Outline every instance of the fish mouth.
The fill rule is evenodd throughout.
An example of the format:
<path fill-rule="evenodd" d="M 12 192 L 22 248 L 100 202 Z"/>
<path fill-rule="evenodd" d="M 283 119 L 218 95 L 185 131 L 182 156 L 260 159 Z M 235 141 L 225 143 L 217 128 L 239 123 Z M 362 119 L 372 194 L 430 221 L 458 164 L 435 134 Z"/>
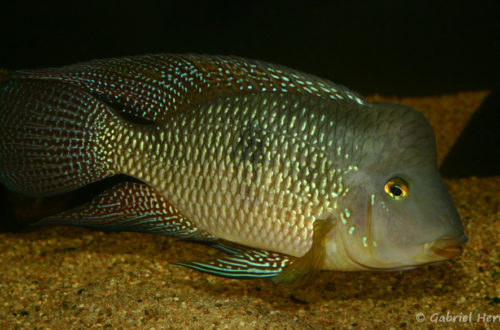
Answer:
<path fill-rule="evenodd" d="M 467 236 L 464 234 L 459 237 L 452 237 L 444 236 L 432 242 L 429 247 L 429 251 L 438 256 L 448 259 L 460 256 L 463 252 L 463 246 L 468 240 Z"/>

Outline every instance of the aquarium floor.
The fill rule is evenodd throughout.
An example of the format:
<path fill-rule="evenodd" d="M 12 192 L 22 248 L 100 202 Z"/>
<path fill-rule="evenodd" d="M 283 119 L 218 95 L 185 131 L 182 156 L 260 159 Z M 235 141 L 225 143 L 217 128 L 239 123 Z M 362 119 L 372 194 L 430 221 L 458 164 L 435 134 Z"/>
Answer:
<path fill-rule="evenodd" d="M 500 217 L 498 191 L 500 176 L 486 178 L 446 179 L 446 184 L 462 217 L 469 240 L 462 257 L 445 263 L 404 272 L 370 273 L 321 272 L 309 287 L 291 290 L 263 280 L 231 280 L 203 274 L 169 263 L 173 261 L 198 259 L 202 256 L 213 257 L 218 253 L 204 246 L 177 241 L 166 237 L 134 233 L 107 233 L 78 228 L 63 227 L 45 228 L 14 233 L 0 233 L 0 328 L 78 328 L 101 327 L 124 328 L 222 328 L 316 329 L 346 327 L 412 328 L 416 325 L 441 327 L 498 327 L 500 323 L 485 322 L 481 317 L 500 314 Z M 470 116 L 480 105 L 487 92 L 466 92 L 453 95 L 413 98 L 392 98 L 373 96 L 371 100 L 397 101 L 422 111 L 431 122 L 437 133 L 439 163 L 458 137 Z M 462 323 L 464 318 L 435 324 L 429 319 L 448 314 L 452 316 L 472 316 L 472 323 Z M 426 318 L 421 324 L 416 320 L 419 312 Z"/>

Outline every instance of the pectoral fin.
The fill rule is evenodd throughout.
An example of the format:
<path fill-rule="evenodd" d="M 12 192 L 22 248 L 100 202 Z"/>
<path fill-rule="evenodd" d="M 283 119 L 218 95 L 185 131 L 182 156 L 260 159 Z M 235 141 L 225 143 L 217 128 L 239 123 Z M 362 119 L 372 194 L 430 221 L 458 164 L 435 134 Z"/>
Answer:
<path fill-rule="evenodd" d="M 170 204 L 152 188 L 144 184 L 133 182 L 126 182 L 117 185 L 99 195 L 90 202 L 76 208 L 40 220 L 34 225 L 68 225 L 89 227 L 106 230 L 144 232 L 172 236 L 184 239 L 207 243 L 214 242 L 218 239 L 199 229 L 177 209 Z"/>
<path fill-rule="evenodd" d="M 257 249 L 248 248 L 232 243 L 223 241 L 198 228 L 178 210 L 171 205 L 160 195 L 150 187 L 144 184 L 133 182 L 125 182 L 105 191 L 88 203 L 76 208 L 41 220 L 33 225 L 68 225 L 90 227 L 107 230 L 145 232 L 166 235 L 208 244 L 231 255 L 214 261 L 204 262 L 174 263 L 203 272 L 224 277 L 245 279 L 258 278 L 267 278 L 277 283 L 293 287 L 303 285 L 319 271 L 324 263 L 327 235 L 335 225 L 331 219 L 315 221 L 314 226 L 313 242 L 309 251 L 299 259 L 278 253 Z"/>
<path fill-rule="evenodd" d="M 313 227 L 313 242 L 309 251 L 304 255 L 289 265 L 276 276 L 271 280 L 276 283 L 291 287 L 297 287 L 305 284 L 319 271 L 323 265 L 326 252 L 327 235 L 331 230 L 335 223 L 332 219 L 328 219 L 324 220 L 315 220 Z"/>
<path fill-rule="evenodd" d="M 245 279 L 266 278 L 270 279 L 276 283 L 291 287 L 297 287 L 303 285 L 315 275 L 323 266 L 326 253 L 326 248 L 327 236 L 333 227 L 335 223 L 332 219 L 316 220 L 314 224 L 313 244 L 308 252 L 300 258 L 296 258 L 284 255 L 279 253 L 256 249 L 252 249 L 225 242 L 217 242 L 211 246 L 232 255 L 227 257 L 207 262 L 196 262 L 186 263 L 182 262 L 174 263 L 183 266 L 214 275 L 225 277 Z"/>

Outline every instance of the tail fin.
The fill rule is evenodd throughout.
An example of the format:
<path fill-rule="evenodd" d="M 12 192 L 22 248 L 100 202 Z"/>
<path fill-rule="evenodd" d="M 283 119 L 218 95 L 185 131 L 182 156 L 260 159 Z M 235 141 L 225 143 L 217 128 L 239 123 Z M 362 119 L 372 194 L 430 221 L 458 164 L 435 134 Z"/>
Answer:
<path fill-rule="evenodd" d="M 81 89 L 58 82 L 24 79 L 9 78 L 8 73 L 0 72 L 0 181 L 11 190 L 35 196 L 45 196 L 72 190 L 113 175 L 105 150 L 99 143 L 107 125 L 115 115 L 108 106 Z"/>

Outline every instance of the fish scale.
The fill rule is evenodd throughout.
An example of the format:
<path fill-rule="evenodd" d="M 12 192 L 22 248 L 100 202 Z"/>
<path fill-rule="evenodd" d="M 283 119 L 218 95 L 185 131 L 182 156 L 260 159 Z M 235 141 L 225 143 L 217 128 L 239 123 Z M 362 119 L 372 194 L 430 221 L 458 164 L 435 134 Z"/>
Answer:
<path fill-rule="evenodd" d="M 252 60 L 244 60 L 234 57 L 189 55 L 148 55 L 137 57 L 94 61 L 61 68 L 31 71 L 23 70 L 15 73 L 13 77 L 60 80 L 84 87 L 89 91 L 110 101 L 119 101 L 122 106 L 127 106 L 135 115 L 153 120 L 162 120 L 169 117 L 170 113 L 180 111 L 192 105 L 201 103 L 215 96 L 222 96 L 237 93 L 277 93 L 304 93 L 337 100 L 344 100 L 364 104 L 363 99 L 356 93 L 340 85 L 334 85 L 322 79 L 280 66 Z"/>
<path fill-rule="evenodd" d="M 218 237 L 256 248 L 264 248 L 300 257 L 308 251 L 312 243 L 312 225 L 315 219 L 333 211 L 333 201 L 341 192 L 337 190 L 328 190 L 324 187 L 342 187 L 341 175 L 336 174 L 347 172 L 342 163 L 328 165 L 327 157 L 321 146 L 326 142 L 324 129 L 330 127 L 325 116 L 310 115 L 317 100 L 302 96 L 291 97 L 278 94 L 264 100 L 260 95 L 252 96 L 227 98 L 201 105 L 172 118 L 162 126 L 151 128 L 146 126 L 139 132 L 135 124 L 116 134 L 102 134 L 110 140 L 102 142 L 98 149 L 113 151 L 115 158 L 110 160 L 109 164 L 119 164 L 114 171 L 129 174 L 152 186 L 169 201 L 177 207 L 200 228 Z M 243 142 L 258 136 L 265 142 L 260 145 L 262 158 L 253 158 L 254 149 Z M 147 139 L 158 140 L 160 151 L 152 153 L 146 148 Z M 311 175 L 315 168 L 323 168 L 322 175 Z M 117 123 L 108 127 L 128 126 Z M 123 146 L 124 150 L 116 150 L 116 146 Z M 317 127 L 312 133 L 308 127 Z M 185 132 L 192 134 L 190 140 Z M 301 120 L 291 120 L 292 116 Z"/>
<path fill-rule="evenodd" d="M 44 196 L 69 191 L 117 174 L 124 174 L 142 181 L 124 183 L 107 190 L 88 203 L 42 220 L 38 224 L 67 224 L 158 233 L 206 243 L 231 255 L 214 261 L 179 264 L 217 275 L 242 278 L 272 278 L 274 282 L 292 285 L 302 284 L 322 269 L 353 270 L 409 269 L 416 265 L 435 262 L 457 255 L 466 239 L 459 217 L 436 169 L 434 135 L 426 119 L 414 110 L 394 104 L 368 103 L 357 94 L 338 84 L 282 66 L 234 57 L 165 54 L 99 60 L 58 68 L 36 70 L 0 71 L 0 181 L 13 190 L 37 196 Z"/>

